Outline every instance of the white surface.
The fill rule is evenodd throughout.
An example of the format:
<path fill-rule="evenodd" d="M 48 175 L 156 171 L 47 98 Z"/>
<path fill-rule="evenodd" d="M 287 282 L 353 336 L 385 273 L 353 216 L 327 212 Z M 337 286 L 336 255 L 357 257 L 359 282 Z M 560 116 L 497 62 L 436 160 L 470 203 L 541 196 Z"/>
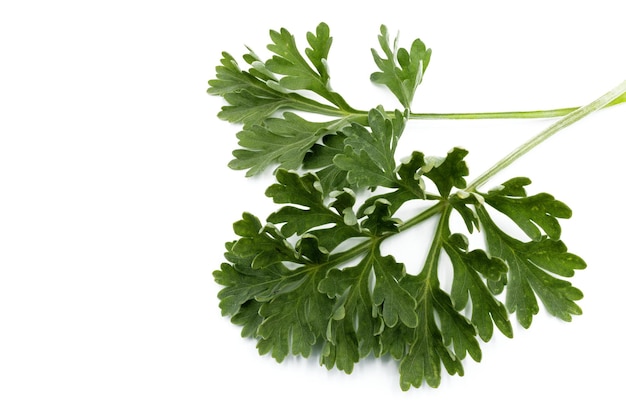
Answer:
<path fill-rule="evenodd" d="M 223 49 L 240 56 L 246 43 L 264 57 L 269 28 L 288 27 L 304 45 L 304 33 L 326 20 L 335 40 L 329 61 L 335 88 L 362 109 L 391 101 L 367 80 L 374 67 L 369 53 L 382 22 L 407 45 L 417 36 L 433 49 L 433 59 L 415 102 L 415 111 L 475 111 L 552 108 L 588 103 L 626 78 L 622 5 L 618 2 L 513 2 L 323 1 L 310 2 L 194 1 L 2 2 L 0 16 L 0 404 L 130 404 L 295 403 L 451 403 L 518 404 L 531 402 L 571 404 L 622 402 L 624 353 L 621 349 L 624 287 L 622 141 L 626 133 L 626 105 L 602 112 L 556 136 L 507 170 L 503 176 L 527 175 L 534 179 L 533 191 L 548 191 L 571 206 L 575 217 L 563 223 L 565 243 L 589 263 L 573 280 L 585 292 L 584 315 L 568 325 L 540 313 L 529 330 L 518 329 L 512 341 L 497 335 L 483 347 L 482 363 L 465 362 L 466 377 L 444 377 L 440 388 L 400 391 L 395 363 L 366 360 L 349 376 L 319 367 L 316 360 L 291 359 L 280 365 L 257 354 L 253 342 L 239 338 L 239 330 L 219 315 L 212 273 L 222 261 L 223 243 L 232 238 L 231 225 L 245 209 L 263 217 L 272 209 L 262 194 L 270 178 L 250 180 L 226 168 L 238 129 L 215 118 L 221 101 L 204 93 Z M 527 122 L 413 122 L 401 147 L 438 155 L 457 145 L 469 148 L 468 162 L 474 175 L 551 122 L 547 120 Z"/>

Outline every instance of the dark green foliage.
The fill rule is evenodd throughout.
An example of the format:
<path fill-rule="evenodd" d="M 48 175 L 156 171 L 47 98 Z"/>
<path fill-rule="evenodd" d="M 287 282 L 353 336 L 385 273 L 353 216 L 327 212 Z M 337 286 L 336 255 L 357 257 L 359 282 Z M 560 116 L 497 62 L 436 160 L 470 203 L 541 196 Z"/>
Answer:
<path fill-rule="evenodd" d="M 445 157 L 432 157 L 415 150 L 402 164 L 397 161 L 395 149 L 410 117 L 410 105 L 432 55 L 420 40 L 414 40 L 409 50 L 390 44 L 386 27 L 382 26 L 379 42 L 383 55 L 372 51 L 378 71 L 371 75 L 372 82 L 385 85 L 396 97 L 405 110 L 388 112 L 379 106 L 368 111 L 354 111 L 340 95 L 331 90 L 327 62 L 332 39 L 327 25 L 321 24 L 306 37 L 309 47 L 300 53 L 293 36 L 285 29 L 270 32 L 272 57 L 264 62 L 251 52 L 243 56 L 249 70 L 241 70 L 231 56 L 225 53 L 208 93 L 222 96 L 227 103 L 218 116 L 243 125 L 230 167 L 254 175 L 273 166 L 276 183 L 268 187 L 266 195 L 281 207 L 262 221 L 247 212 L 233 226 L 237 239 L 226 244 L 225 262 L 214 273 L 215 281 L 223 287 L 219 294 L 221 312 L 242 328 L 242 336 L 257 339 L 260 354 L 269 354 L 280 362 L 290 355 L 318 356 L 322 365 L 350 373 L 361 358 L 389 356 L 398 361 L 401 387 L 440 386 L 442 369 L 451 374 L 464 375 L 463 362 L 468 356 L 477 362 L 482 359 L 481 342 L 490 341 L 496 328 L 506 337 L 514 337 L 509 314 L 514 313 L 522 327 L 529 327 L 542 302 L 547 312 L 567 322 L 582 311 L 576 302 L 583 294 L 566 279 L 585 266 L 584 260 L 569 252 L 561 239 L 560 219 L 569 218 L 572 210 L 549 194 L 527 195 L 528 178 L 515 178 L 486 193 L 468 186 L 467 150 L 454 147 Z M 412 227 L 425 224 L 428 218 L 437 223 L 422 269 L 408 269 L 389 254 L 383 254 L 382 246 L 394 248 L 393 237 Z M 495 213 L 517 226 L 528 239 L 523 241 L 505 232 Z M 398 213 L 407 203 L 418 201 L 422 207 L 406 219 Z M 484 244 L 470 247 L 468 234 L 479 231 L 484 235 Z M 451 230 L 450 218 L 460 216 L 468 233 Z M 447 291 L 439 282 L 439 274 L 448 271 L 453 282 Z M 314 121 L 295 113 L 319 113 L 325 119 Z M 314 93 L 318 99 L 310 98 L 305 92 Z"/>

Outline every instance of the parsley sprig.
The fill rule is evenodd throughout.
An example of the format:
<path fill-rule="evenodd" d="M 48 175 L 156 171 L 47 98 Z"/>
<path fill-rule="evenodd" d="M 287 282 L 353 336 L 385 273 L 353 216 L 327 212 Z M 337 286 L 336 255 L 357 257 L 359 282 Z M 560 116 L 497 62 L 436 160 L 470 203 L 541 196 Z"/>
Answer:
<path fill-rule="evenodd" d="M 331 88 L 327 59 L 332 40 L 326 23 L 306 35 L 309 47 L 300 53 L 293 36 L 285 29 L 270 32 L 272 57 L 264 62 L 250 50 L 243 58 L 250 68 L 243 71 L 227 52 L 210 83 L 209 93 L 223 97 L 226 103 L 218 117 L 244 126 L 237 135 L 241 149 L 235 150 L 231 168 L 245 169 L 250 176 L 274 167 L 275 182 L 265 192 L 280 207 L 263 221 L 247 211 L 233 226 L 237 239 L 226 244 L 225 261 L 213 275 L 222 288 L 218 295 L 222 314 L 242 327 L 242 336 L 258 339 L 258 351 L 282 361 L 289 355 L 318 356 L 322 365 L 350 373 L 361 358 L 389 356 L 399 361 L 400 387 L 440 386 L 442 367 L 450 374 L 464 375 L 463 361 L 468 355 L 477 362 L 481 359 L 481 342 L 488 342 L 496 329 L 505 336 L 513 337 L 512 313 L 522 327 L 529 328 L 542 303 L 547 312 L 567 322 L 583 312 L 577 303 L 584 295 L 568 280 L 586 266 L 584 260 L 570 251 L 562 240 L 559 220 L 571 217 L 569 206 L 547 193 L 528 195 L 529 178 L 513 178 L 490 190 L 480 190 L 491 177 L 555 133 L 598 109 L 626 101 L 626 81 L 586 107 L 536 112 L 434 115 L 412 113 L 410 104 L 429 64 L 431 51 L 418 39 L 407 50 L 391 43 L 385 25 L 378 36 L 381 51 L 371 51 L 378 70 L 370 76 L 373 82 L 387 87 L 405 109 L 388 111 L 380 105 L 368 111 L 355 110 Z M 406 161 L 397 162 L 396 148 L 409 120 L 424 118 L 504 118 L 566 115 L 469 183 L 465 149 L 455 148 L 442 157 L 432 157 L 415 150 Z M 426 220 L 437 222 L 421 269 L 407 269 L 392 256 L 383 254 L 382 246 L 409 228 L 427 226 Z M 452 283 L 447 290 L 439 280 L 441 256 L 449 258 Z M 412 217 L 403 218 L 399 209 L 416 200 L 424 207 Z M 500 222 L 503 215 L 513 222 L 526 237 L 512 236 Z M 485 235 L 482 247 L 470 247 L 469 236 L 477 231 Z M 462 232 L 451 227 L 450 222 L 457 216 L 466 227 Z M 321 115 L 319 122 L 303 118 L 303 112 Z"/>

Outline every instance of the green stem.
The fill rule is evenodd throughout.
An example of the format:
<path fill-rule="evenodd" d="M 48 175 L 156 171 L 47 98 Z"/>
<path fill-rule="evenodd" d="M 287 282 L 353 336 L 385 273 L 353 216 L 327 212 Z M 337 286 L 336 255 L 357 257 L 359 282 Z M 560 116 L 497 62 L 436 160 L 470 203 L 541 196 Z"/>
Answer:
<path fill-rule="evenodd" d="M 590 114 L 611 104 L 614 100 L 623 98 L 626 91 L 626 80 L 619 85 L 591 103 L 575 110 L 551 125 L 547 128 L 513 151 L 477 178 L 468 186 L 465 191 L 472 192 L 485 183 L 492 177 L 534 148 L 561 130 L 569 126 Z"/>
<path fill-rule="evenodd" d="M 465 119 L 469 120 L 474 119 L 520 119 L 543 118 L 553 118 L 565 116 L 581 108 L 582 107 L 571 107 L 569 108 L 563 108 L 546 110 L 524 111 L 493 112 L 465 113 L 410 113 L 410 119 Z M 602 107 L 605 108 L 626 102 L 626 93 L 621 93 L 613 100 Z"/>
<path fill-rule="evenodd" d="M 423 120 L 438 120 L 445 119 L 462 120 L 485 119 L 517 119 L 540 118 L 549 118 L 560 117 L 568 114 L 577 109 L 575 106 L 570 108 L 564 108 L 547 110 L 525 111 L 484 112 L 474 113 L 410 113 L 410 119 Z"/>
<path fill-rule="evenodd" d="M 576 110 L 579 107 L 564 108 L 547 110 L 523 111 L 482 112 L 472 113 L 410 113 L 409 120 L 465 120 L 488 119 L 520 119 L 543 118 L 552 118 L 564 116 Z M 333 107 L 322 104 L 308 104 L 300 102 L 300 110 L 335 117 L 352 117 L 367 118 L 368 112 L 361 110 L 346 111 Z M 385 111 L 389 116 L 393 116 L 394 111 Z"/>
<path fill-rule="evenodd" d="M 391 233 L 378 237 L 372 237 L 344 251 L 333 254 L 325 264 L 337 265 L 350 260 L 361 255 L 369 250 L 374 246 L 381 243 L 383 240 L 397 234 Z M 398 227 L 398 233 L 418 224 L 445 210 L 446 206 L 444 202 L 439 202 L 410 219 Z"/>
<path fill-rule="evenodd" d="M 614 100 L 625 101 L 626 87 L 626 80 L 618 86 L 593 102 L 583 107 L 577 108 L 516 149 L 489 169 L 467 186 L 465 191 L 473 192 L 496 174 L 544 141 L 556 133 L 592 113 L 609 105 L 617 104 Z M 398 227 L 398 234 L 438 214 L 442 215 L 434 238 L 441 241 L 441 233 L 452 209 L 445 201 L 441 201 L 406 221 Z M 393 234 L 390 234 L 375 238 L 371 238 L 346 250 L 330 256 L 328 263 L 337 264 L 348 261 L 366 252 L 374 246 Z M 431 249 L 432 253 L 441 246 L 435 246 Z M 429 275 L 431 271 L 426 269 Z M 435 260 L 434 256 L 430 261 Z"/>
<path fill-rule="evenodd" d="M 417 215 L 401 224 L 398 228 L 398 232 L 401 232 L 418 224 L 441 212 L 445 209 L 445 204 L 442 200 L 440 202 L 421 212 Z"/>
<path fill-rule="evenodd" d="M 369 250 L 374 244 L 378 242 L 373 239 L 368 239 L 344 251 L 339 252 L 334 254 L 330 256 L 328 260 L 325 264 L 336 265 L 346 262 L 350 260 L 359 256 Z"/>
<path fill-rule="evenodd" d="M 450 205 L 444 205 L 435 233 L 433 237 L 433 241 L 427 256 L 421 274 L 426 278 L 428 286 L 438 286 L 438 279 L 437 268 L 439 264 L 439 259 L 444 238 L 444 236 L 448 229 L 448 223 L 452 208 Z"/>
<path fill-rule="evenodd" d="M 488 119 L 525 119 L 556 118 L 565 116 L 580 109 L 582 107 L 570 107 L 544 110 L 516 111 L 484 112 L 462 113 L 410 113 L 409 119 L 414 120 L 465 120 Z M 335 117 L 341 117 L 353 119 L 356 121 L 363 121 L 365 125 L 368 114 L 367 111 L 353 109 L 348 111 L 307 99 L 299 99 L 296 101 L 300 110 Z M 602 107 L 605 108 L 622 103 L 626 103 L 626 92 L 617 95 L 613 100 Z M 394 111 L 387 111 L 387 115 L 394 116 Z"/>

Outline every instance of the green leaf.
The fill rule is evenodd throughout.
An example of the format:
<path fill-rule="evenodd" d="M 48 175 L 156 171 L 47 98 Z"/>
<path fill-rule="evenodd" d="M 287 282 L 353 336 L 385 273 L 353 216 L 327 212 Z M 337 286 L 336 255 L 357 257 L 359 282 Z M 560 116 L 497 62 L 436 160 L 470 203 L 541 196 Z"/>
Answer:
<path fill-rule="evenodd" d="M 370 282 L 371 269 L 366 268 L 362 260 L 359 265 L 341 269 L 332 269 L 319 284 L 318 290 L 331 298 L 335 299 L 335 305 L 327 326 L 326 337 L 327 341 L 323 350 L 321 358 L 322 363 L 328 368 L 336 367 L 348 373 L 352 371 L 354 365 L 360 358 L 365 357 L 371 353 L 378 354 L 380 350 L 380 344 L 377 336 L 384 326 L 382 318 L 380 317 L 371 297 Z"/>
<path fill-rule="evenodd" d="M 355 112 L 339 94 L 330 89 L 330 79 L 326 65 L 328 53 L 332 42 L 327 24 L 321 23 L 317 28 L 315 34 L 309 32 L 306 37 L 311 47 L 306 49 L 305 53 L 312 65 L 310 65 L 297 48 L 294 37 L 284 28 L 278 31 L 269 31 L 272 43 L 267 47 L 274 53 L 273 57 L 264 62 L 251 50 L 243 55 L 243 59 L 248 65 L 247 69 L 242 69 L 231 54 L 223 52 L 221 62 L 216 68 L 215 78 L 210 80 L 207 93 L 220 96 L 228 103 L 221 110 L 217 117 L 231 122 L 252 125 L 262 124 L 264 120 L 271 117 L 280 110 L 288 110 L 336 115 L 338 111 Z M 333 104 L 329 105 L 313 99 L 298 90 L 311 90 Z"/>
<path fill-rule="evenodd" d="M 480 361 L 482 355 L 476 336 L 475 326 L 456 310 L 449 295 L 439 287 L 438 268 L 441 252 L 449 233 L 449 217 L 452 210 L 448 207 L 442 211 L 432 243 L 421 272 L 416 276 L 408 275 L 401 280 L 402 287 L 416 299 L 418 322 L 412 333 L 405 332 L 401 335 L 410 338 L 407 343 L 409 348 L 400 361 L 400 385 L 403 390 L 407 390 L 411 386 L 420 387 L 424 381 L 433 388 L 440 384 L 442 363 L 450 375 L 464 373 L 461 361 L 468 352 L 474 360 Z"/>
<path fill-rule="evenodd" d="M 357 124 L 353 124 L 343 130 L 345 137 L 345 152 L 334 157 L 334 164 L 339 168 L 347 172 L 347 178 L 349 182 L 359 188 L 392 187 L 396 186 L 397 178 L 395 171 L 396 164 L 394 155 L 398 140 L 403 130 L 406 117 L 397 111 L 393 120 L 387 119 L 383 111 L 379 109 L 371 109 L 368 117 L 371 132 L 364 126 Z"/>
<path fill-rule="evenodd" d="M 305 89 L 324 94 L 326 92 L 327 80 L 311 67 L 299 52 L 293 35 L 287 29 L 283 28 L 278 31 L 270 30 L 270 36 L 273 42 L 267 48 L 275 54 L 270 60 L 266 61 L 265 65 L 270 71 L 284 76 L 278 82 L 283 87 L 292 90 L 303 90 Z"/>
<path fill-rule="evenodd" d="M 257 346 L 260 354 L 270 353 L 278 362 L 282 362 L 286 356 L 290 354 L 308 357 L 319 338 L 323 335 L 326 322 L 332 310 L 332 301 L 325 295 L 317 292 L 317 286 L 324 272 L 306 272 L 301 284 L 296 288 L 288 292 L 277 296 L 271 300 L 262 303 L 259 310 L 259 315 L 264 318 L 258 327 L 258 334 L 259 340 Z"/>
<path fill-rule="evenodd" d="M 444 291 L 436 288 L 433 292 L 434 307 L 440 319 L 440 328 L 443 341 L 446 347 L 452 348 L 452 351 L 457 359 L 462 360 L 469 354 L 474 361 L 481 362 L 482 354 L 476 335 L 475 325 L 471 322 L 455 309 L 449 295 Z M 462 374 L 462 368 L 456 371 Z"/>
<path fill-rule="evenodd" d="M 243 337 L 258 338 L 257 331 L 263 319 L 259 314 L 261 303 L 255 300 L 250 300 L 242 304 L 237 313 L 231 317 L 231 321 L 232 323 L 241 327 L 241 336 Z"/>
<path fill-rule="evenodd" d="M 403 184 L 405 189 L 409 190 L 414 193 L 421 195 L 422 199 L 424 196 L 423 192 L 424 186 L 421 177 L 424 166 L 426 166 L 426 161 L 423 153 L 418 151 L 413 151 L 409 158 L 398 166 L 397 172 L 401 183 Z"/>
<path fill-rule="evenodd" d="M 489 253 L 504 260 L 509 268 L 507 279 L 501 282 L 500 290 L 506 283 L 506 305 L 509 312 L 517 314 L 517 318 L 521 325 L 527 328 L 531 325 L 533 316 L 540 310 L 535 296 L 540 298 L 549 313 L 565 321 L 571 321 L 573 315 L 579 315 L 583 312 L 575 302 L 583 297 L 582 293 L 569 282 L 560 278 L 554 277 L 550 273 L 567 277 L 572 276 L 575 269 L 583 269 L 587 266 L 580 257 L 568 252 L 565 243 L 544 237 L 528 242 L 520 241 L 508 235 L 496 226 L 484 207 L 480 207 L 477 211 L 484 231 Z"/>
<path fill-rule="evenodd" d="M 410 328 L 417 326 L 417 317 L 415 312 L 416 300 L 400 286 L 400 281 L 405 275 L 404 266 L 396 262 L 392 256 L 381 256 L 380 249 L 376 245 L 354 266 L 342 270 L 336 269 L 331 270 L 318 286 L 319 291 L 337 299 L 327 331 L 328 342 L 322 356 L 322 363 L 330 368 L 334 366 L 349 373 L 358 359 L 373 353 L 376 357 L 381 354 L 382 347 L 378 337 L 385 327 L 394 327 L 400 323 Z"/>
<path fill-rule="evenodd" d="M 218 294 L 220 301 L 220 307 L 224 316 L 228 315 L 232 316 L 238 313 L 245 304 L 252 300 L 266 300 L 280 293 L 291 289 L 300 283 L 301 277 L 297 274 L 287 269 L 282 262 L 273 260 L 268 264 L 258 267 L 259 262 L 258 257 L 267 251 L 266 247 L 259 243 L 259 251 L 251 254 L 246 251 L 242 256 L 237 249 L 241 249 L 241 245 L 236 249 L 237 242 L 226 244 L 227 251 L 225 256 L 229 263 L 223 263 L 220 269 L 213 272 L 214 280 L 223 287 Z M 285 261 L 289 261 L 293 257 L 284 257 Z"/>
<path fill-rule="evenodd" d="M 347 172 L 334 165 L 333 160 L 336 154 L 343 153 L 345 145 L 344 146 L 345 135 L 341 133 L 336 134 L 329 134 L 322 137 L 318 143 L 314 144 L 304 158 L 303 162 L 302 169 L 306 171 L 314 171 L 318 178 L 324 195 L 328 195 L 332 190 L 341 190 L 351 186 L 347 179 Z"/>
<path fill-rule="evenodd" d="M 246 89 L 240 91 L 226 94 L 223 99 L 230 105 L 224 106 L 218 116 L 220 118 L 228 122 L 249 124 L 253 125 L 261 122 L 268 117 L 270 117 L 277 111 L 289 105 L 289 102 L 282 97 L 271 96 L 261 97 Z M 262 91 L 256 92 L 261 93 Z"/>
<path fill-rule="evenodd" d="M 240 259 L 245 259 L 250 261 L 251 268 L 260 268 L 283 261 L 299 263 L 300 261 L 293 247 L 278 230 L 271 223 L 261 227 L 260 221 L 254 216 L 248 213 L 244 213 L 242 219 L 236 222 L 233 227 L 235 231 L 241 238 L 231 245 L 229 252 L 235 255 Z"/>
<path fill-rule="evenodd" d="M 342 222 L 342 217 L 324 204 L 322 193 L 316 184 L 318 180 L 316 176 L 312 174 L 301 176 L 297 173 L 284 170 L 279 170 L 276 174 L 277 183 L 269 187 L 266 192 L 267 196 L 272 198 L 276 204 L 294 204 L 282 208 L 268 217 L 268 221 L 277 224 L 283 224 L 281 231 L 288 237 L 295 233 L 301 235 L 313 228 L 330 223 Z"/>
<path fill-rule="evenodd" d="M 329 251 L 326 247 L 321 245 L 319 239 L 316 235 L 310 234 L 304 234 L 297 242 L 295 246 L 296 251 L 300 257 L 303 257 L 313 263 L 323 263 L 327 261 L 329 257 Z"/>
<path fill-rule="evenodd" d="M 454 148 L 449 152 L 445 158 L 439 158 L 431 157 L 426 159 L 426 165 L 423 169 L 423 175 L 433 181 L 442 197 L 447 198 L 450 194 L 452 187 L 465 188 L 466 184 L 465 178 L 469 173 L 466 163 L 464 159 L 468 152 L 460 148 Z"/>
<path fill-rule="evenodd" d="M 226 52 L 222 52 L 221 65 L 216 67 L 216 78 L 208 81 L 209 87 L 207 91 L 209 94 L 222 96 L 229 105 L 224 106 L 217 117 L 232 122 L 251 124 L 259 123 L 280 109 L 289 106 L 294 102 L 294 98 L 289 96 L 282 92 L 270 87 L 267 83 L 272 81 L 277 80 L 270 72 L 262 73 L 257 69 L 252 69 L 245 71 L 240 68 L 234 57 Z M 250 64 L 254 64 L 266 72 L 258 58 L 252 52 L 243 56 Z"/>
<path fill-rule="evenodd" d="M 376 305 L 382 308 L 382 317 L 388 327 L 394 327 L 399 321 L 409 327 L 415 327 L 418 321 L 415 309 L 417 304 L 414 298 L 405 290 L 399 285 L 399 281 L 406 275 L 404 265 L 396 262 L 392 256 L 381 256 L 379 250 L 376 250 L 370 258 L 376 280 L 373 292 L 373 300 Z"/>
<path fill-rule="evenodd" d="M 320 246 L 329 252 L 333 250 L 341 243 L 350 238 L 364 236 L 359 228 L 353 208 L 355 197 L 350 191 L 344 191 L 335 194 L 332 202 L 328 205 L 324 202 L 324 197 L 319 188 L 318 178 L 313 174 L 308 174 L 301 176 L 294 172 L 279 170 L 276 174 L 277 183 L 267 188 L 266 195 L 270 197 L 278 204 L 291 204 L 282 208 L 268 217 L 268 221 L 274 224 L 282 224 L 281 231 L 285 236 L 310 234 L 315 237 Z"/>
<path fill-rule="evenodd" d="M 299 169 L 306 155 L 314 144 L 322 137 L 328 133 L 328 128 L 337 121 L 322 123 L 310 122 L 292 113 L 286 112 L 282 118 L 270 118 L 264 121 L 263 125 L 254 125 L 246 127 L 237 134 L 239 145 L 244 148 L 233 151 L 234 159 L 229 163 L 229 167 L 236 170 L 248 169 L 246 176 L 252 176 L 258 174 L 270 166 L 277 165 L 281 168 L 288 169 Z"/>
<path fill-rule="evenodd" d="M 515 178 L 503 183 L 501 187 L 482 195 L 487 203 L 510 218 L 533 240 L 539 240 L 542 236 L 541 228 L 551 239 L 559 239 L 562 231 L 557 218 L 570 218 L 572 213 L 570 208 L 547 193 L 542 193 L 532 196 L 527 196 L 524 187 L 532 182 L 526 178 Z"/>
<path fill-rule="evenodd" d="M 224 287 L 218 295 L 223 313 L 245 328 L 245 335 L 257 337 L 260 354 L 269 353 L 280 362 L 289 354 L 309 356 L 314 347 L 320 347 L 320 364 L 350 373 L 361 358 L 389 354 L 400 362 L 400 388 L 440 385 L 442 369 L 451 374 L 464 375 L 463 360 L 468 356 L 478 362 L 482 357 L 478 336 L 484 341 L 492 339 L 494 324 L 505 336 L 512 337 L 512 328 L 507 311 L 515 313 L 522 326 L 528 327 L 538 310 L 537 296 L 550 313 L 566 321 L 581 310 L 574 302 L 582 298 L 581 292 L 559 277 L 572 277 L 575 269 L 585 267 L 583 260 L 568 252 L 563 242 L 545 236 L 524 243 L 503 232 L 487 213 L 487 198 L 525 198 L 525 180 L 511 181 L 489 195 L 460 190 L 451 195 L 453 187 L 463 187 L 467 170 L 464 161 L 465 151 L 455 148 L 444 158 L 426 158 L 418 151 L 394 170 L 396 181 L 393 191 L 371 196 L 356 208 L 357 195 L 351 189 L 337 190 L 325 195 L 315 173 L 300 174 L 282 169 L 276 172 L 277 183 L 269 187 L 266 194 L 283 207 L 269 216 L 266 226 L 249 213 L 233 225 L 239 240 L 227 244 L 227 261 L 214 276 Z M 399 194 L 416 187 L 423 193 L 421 197 L 440 201 L 415 217 L 416 224 L 433 215 L 439 215 L 438 225 L 422 270 L 417 276 L 406 274 L 404 266 L 389 255 L 382 256 L 380 244 L 400 231 L 408 224 L 394 217 L 394 213 L 411 198 Z M 485 233 L 486 250 L 470 249 L 466 236 L 450 231 L 449 219 L 454 210 L 471 218 L 469 223 Z M 441 288 L 438 279 L 441 252 L 445 252 L 452 264 L 453 278 L 450 293 Z M 426 194 L 422 177 L 430 179 L 442 195 Z M 506 289 L 505 305 L 493 297 Z"/>
<path fill-rule="evenodd" d="M 424 155 L 420 152 L 413 152 L 410 158 L 407 162 L 403 163 L 398 166 L 395 190 L 387 193 L 377 194 L 367 199 L 361 206 L 356 215 L 360 217 L 364 216 L 364 211 L 373 205 L 379 200 L 385 201 L 389 207 L 389 215 L 393 215 L 402 205 L 409 201 L 419 199 L 425 199 L 424 184 L 421 178 L 421 169 L 424 164 Z"/>
<path fill-rule="evenodd" d="M 401 222 L 397 219 L 392 217 L 390 202 L 383 198 L 379 198 L 374 200 L 365 209 L 360 209 L 359 212 L 366 218 L 361 222 L 362 227 L 368 230 L 371 235 L 381 236 L 393 234 L 398 232 L 398 226 Z M 368 199 L 368 205 L 370 203 Z"/>
<path fill-rule="evenodd" d="M 462 311 L 468 306 L 471 296 L 471 320 L 483 341 L 491 340 L 494 323 L 505 336 L 512 338 L 513 332 L 506 309 L 503 304 L 494 297 L 485 284 L 485 279 L 500 281 L 508 270 L 505 262 L 496 257 L 489 257 L 483 250 L 475 250 L 469 251 L 467 239 L 462 235 L 456 234 L 451 236 L 444 242 L 443 246 L 453 266 L 454 276 L 451 291 L 451 296 L 456 311 Z"/>
<path fill-rule="evenodd" d="M 238 313 L 243 305 L 253 299 L 258 295 L 266 295 L 279 283 L 281 278 L 286 273 L 278 266 L 269 267 L 262 271 L 248 267 L 234 266 L 228 263 L 223 263 L 220 270 L 213 273 L 216 282 L 225 287 L 217 294 L 220 301 L 220 306 L 223 316 L 232 316 Z"/>
<path fill-rule="evenodd" d="M 431 281 L 422 273 L 417 276 L 408 276 L 403 279 L 402 285 L 412 296 L 416 297 L 418 305 L 416 309 L 418 320 L 417 327 L 398 334 L 407 339 L 407 350 L 400 361 L 400 385 L 403 390 L 407 390 L 412 386 L 418 388 L 425 382 L 432 387 L 438 387 L 441 381 L 441 375 L 442 363 L 449 374 L 463 375 L 464 371 L 460 356 L 464 356 L 466 351 L 471 350 L 475 356 L 480 357 L 476 352 L 477 342 L 471 342 L 473 338 L 471 325 L 464 319 L 457 325 L 453 324 L 463 317 L 459 314 L 450 319 L 450 308 L 452 308 L 446 293 L 432 285 Z M 447 347 L 454 339 L 460 352 L 458 356 Z M 443 317 L 442 329 L 437 325 L 435 314 Z M 404 325 L 398 327 L 405 329 Z"/>
<path fill-rule="evenodd" d="M 310 47 L 305 50 L 306 55 L 315 67 L 320 77 L 328 84 L 329 76 L 326 63 L 332 42 L 332 38 L 330 36 L 330 30 L 327 24 L 321 22 L 316 29 L 316 33 L 308 32 L 306 37 Z"/>
<path fill-rule="evenodd" d="M 359 347 L 359 343 L 356 339 L 355 334 L 350 330 L 344 330 L 350 326 L 342 323 L 328 331 L 327 340 L 324 344 L 319 362 L 328 369 L 336 368 L 343 371 L 348 375 L 352 372 L 355 364 L 360 360 Z"/>
<path fill-rule="evenodd" d="M 341 108 L 351 109 L 339 94 L 332 91 L 330 85 L 330 78 L 326 65 L 328 54 L 332 41 L 328 26 L 324 23 L 320 23 L 317 28 L 315 34 L 309 32 L 306 37 L 311 47 L 304 51 L 309 61 L 299 52 L 294 36 L 284 28 L 277 31 L 271 29 L 270 34 L 273 43 L 267 46 L 275 55 L 265 63 L 266 68 L 272 72 L 282 76 L 277 83 L 284 88 L 291 90 L 309 90 L 321 96 Z"/>
<path fill-rule="evenodd" d="M 417 87 L 421 82 L 431 57 L 431 50 L 427 48 L 421 40 L 417 39 L 413 42 L 411 47 L 408 51 L 404 48 L 397 48 L 397 37 L 392 47 L 389 41 L 389 35 L 386 26 L 382 25 L 378 36 L 379 44 L 386 58 L 381 56 L 375 49 L 372 49 L 372 54 L 375 62 L 380 71 L 372 74 L 371 79 L 372 82 L 384 85 L 392 92 L 406 109 L 410 109 L 411 104 Z"/>
<path fill-rule="evenodd" d="M 415 312 L 416 302 L 414 298 L 400 286 L 399 281 L 406 275 L 404 265 L 397 263 L 392 256 L 382 256 L 377 246 L 364 256 L 357 265 L 340 271 L 335 269 L 328 273 L 327 277 L 320 283 L 319 290 L 333 297 L 340 296 L 351 290 L 359 296 L 349 298 L 361 300 L 372 295 L 367 300 L 369 311 L 375 318 L 381 317 L 387 326 L 392 327 L 401 322 L 409 327 L 414 327 L 418 324 Z M 375 279 L 370 295 L 370 287 L 372 275 Z"/>
<path fill-rule="evenodd" d="M 399 165 L 395 153 L 409 118 L 462 118 L 558 116 L 572 109 L 523 113 L 447 114 L 411 114 L 410 106 L 430 60 L 431 51 L 418 39 L 407 50 L 390 43 L 386 27 L 382 25 L 379 41 L 381 51 L 371 50 L 378 69 L 370 79 L 385 86 L 399 99 L 404 111 L 385 111 L 382 106 L 366 111 L 353 110 L 331 87 L 327 62 L 332 42 L 328 26 L 322 23 L 306 35 L 308 47 L 302 51 L 288 30 L 271 31 L 270 60 L 264 61 L 250 50 L 242 57 L 247 66 L 244 70 L 225 52 L 207 92 L 221 96 L 226 103 L 218 116 L 243 125 L 231 167 L 253 175 L 274 166 L 276 181 L 265 193 L 280 207 L 263 222 L 247 211 L 232 227 L 238 239 L 226 243 L 225 261 L 212 275 L 221 288 L 218 295 L 221 312 L 242 328 L 241 335 L 257 339 L 258 353 L 269 354 L 280 362 L 290 355 L 303 356 L 318 354 L 321 365 L 351 373 L 361 358 L 389 356 L 399 362 L 400 388 L 440 386 L 442 373 L 463 375 L 466 357 L 480 362 L 482 355 L 480 341 L 489 342 L 496 326 L 507 338 L 514 335 L 509 315 L 514 313 L 522 326 L 528 328 L 542 303 L 547 312 L 567 322 L 582 312 L 577 303 L 584 295 L 567 280 L 587 264 L 569 251 L 561 239 L 560 219 L 571 217 L 571 209 L 547 193 L 528 195 L 529 178 L 517 177 L 484 194 L 476 190 L 488 179 L 554 133 L 602 106 L 623 103 L 626 82 L 597 100 L 540 133 L 467 185 L 466 149 L 454 148 L 443 157 L 428 157 L 416 150 Z M 420 229 L 418 243 L 424 235 L 433 235 L 430 247 L 420 270 L 415 276 L 391 255 L 381 253 L 382 247 L 394 249 L 393 237 L 416 226 L 431 225 L 430 219 L 436 220 L 436 231 Z M 451 219 L 458 214 L 469 232 L 483 232 L 483 244 L 475 249 L 465 234 L 451 232 Z M 491 216 L 512 221 L 530 240 L 526 242 L 508 234 Z M 451 273 L 451 286 L 443 288 L 438 278 L 446 271 Z M 299 113 L 317 114 L 327 118 L 306 118 Z"/>

